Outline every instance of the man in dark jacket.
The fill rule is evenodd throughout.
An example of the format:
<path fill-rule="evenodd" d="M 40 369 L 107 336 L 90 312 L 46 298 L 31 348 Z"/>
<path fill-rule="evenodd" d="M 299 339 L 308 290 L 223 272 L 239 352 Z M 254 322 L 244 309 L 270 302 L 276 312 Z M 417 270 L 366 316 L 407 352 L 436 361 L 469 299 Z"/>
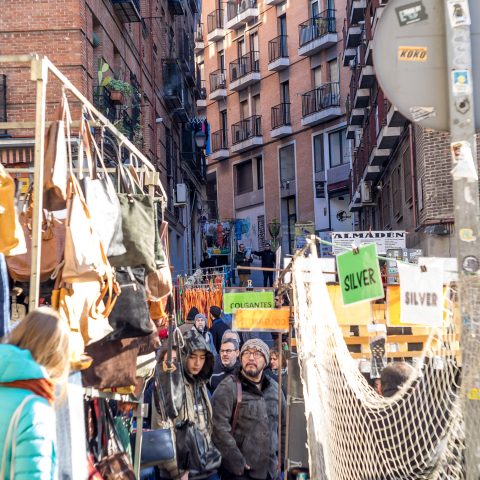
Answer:
<path fill-rule="evenodd" d="M 262 264 L 261 263 L 262 268 L 275 268 L 276 264 L 276 255 L 271 249 L 270 243 L 266 243 L 263 251 L 257 251 L 251 252 L 255 255 L 261 258 Z M 267 287 L 267 283 L 269 284 L 268 286 L 272 287 L 273 283 L 273 271 L 263 271 L 264 287 Z"/>
<path fill-rule="evenodd" d="M 222 337 L 225 331 L 229 329 L 228 325 L 222 320 L 222 311 L 220 307 L 216 306 L 210 306 L 210 313 L 212 316 L 212 325 L 210 329 L 210 332 L 213 338 L 214 345 L 217 352 L 219 351 L 221 345 Z"/>
<path fill-rule="evenodd" d="M 236 267 L 244 267 L 249 267 L 253 260 L 250 255 L 247 257 L 245 248 L 245 244 L 240 244 L 239 249 L 235 255 L 234 259 Z M 239 277 L 239 286 L 244 287 L 248 286 L 248 280 L 250 279 L 251 269 L 239 269 L 237 268 L 237 272 Z"/>
<path fill-rule="evenodd" d="M 222 380 L 227 376 L 237 372 L 240 368 L 239 357 L 239 342 L 231 338 L 224 338 L 222 341 L 218 356 L 215 359 L 215 363 L 213 373 L 210 379 L 209 386 L 209 390 L 213 393 Z"/>
<path fill-rule="evenodd" d="M 265 343 L 257 339 L 251 339 L 244 344 L 240 352 L 241 371 L 236 375 L 226 377 L 217 388 L 212 396 L 213 420 L 213 441 L 222 454 L 223 478 L 230 480 L 271 480 L 277 478 L 277 470 L 279 449 L 278 422 L 282 421 L 282 450 L 284 445 L 285 431 L 285 399 L 283 399 L 279 416 L 278 384 L 263 373 L 269 362 L 269 349 Z M 241 385 L 242 394 L 237 416 L 235 410 L 238 401 L 237 382 Z M 235 415 L 238 421 L 231 421 Z"/>

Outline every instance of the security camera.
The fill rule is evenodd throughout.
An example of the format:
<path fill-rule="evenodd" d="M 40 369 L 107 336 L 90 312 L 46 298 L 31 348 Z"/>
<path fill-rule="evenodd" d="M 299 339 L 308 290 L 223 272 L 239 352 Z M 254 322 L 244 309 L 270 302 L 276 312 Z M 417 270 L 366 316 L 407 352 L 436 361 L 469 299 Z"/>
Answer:
<path fill-rule="evenodd" d="M 157 123 L 155 124 L 159 124 L 163 123 L 164 120 L 163 117 L 157 117 L 155 121 Z"/>

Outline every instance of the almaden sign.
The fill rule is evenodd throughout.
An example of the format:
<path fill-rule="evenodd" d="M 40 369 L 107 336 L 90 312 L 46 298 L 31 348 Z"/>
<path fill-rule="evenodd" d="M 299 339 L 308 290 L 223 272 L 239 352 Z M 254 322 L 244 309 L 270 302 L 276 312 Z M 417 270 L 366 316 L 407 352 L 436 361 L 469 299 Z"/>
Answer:
<path fill-rule="evenodd" d="M 333 245 L 332 250 L 335 255 L 343 252 L 347 249 L 351 249 L 353 244 L 358 245 L 376 244 L 378 254 L 385 255 L 389 249 L 406 249 L 406 231 L 351 231 L 349 232 L 332 232 L 331 237 Z"/>

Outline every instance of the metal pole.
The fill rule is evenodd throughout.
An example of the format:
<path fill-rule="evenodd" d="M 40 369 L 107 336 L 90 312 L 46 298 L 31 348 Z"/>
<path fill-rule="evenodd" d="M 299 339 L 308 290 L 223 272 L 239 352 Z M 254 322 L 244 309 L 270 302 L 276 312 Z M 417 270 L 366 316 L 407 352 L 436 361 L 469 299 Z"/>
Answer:
<path fill-rule="evenodd" d="M 455 224 L 458 266 L 458 286 L 462 323 L 462 383 L 461 396 L 465 430 L 465 442 L 466 480 L 478 480 L 480 476 L 480 401 L 468 398 L 471 390 L 480 386 L 480 357 L 478 353 L 480 349 L 480 261 L 479 194 L 478 181 L 475 175 L 457 176 L 453 175 L 453 192 L 455 211 Z M 452 163 L 454 167 L 467 156 L 477 171 L 474 108 L 470 25 L 463 24 L 455 26 L 454 15 L 449 9 L 449 0 L 444 0 L 448 69 L 450 128 L 452 147 Z M 460 75 L 464 80 L 458 81 Z"/>
<path fill-rule="evenodd" d="M 29 309 L 32 310 L 38 307 L 40 284 L 40 268 L 41 248 L 43 197 L 44 171 L 44 147 L 45 131 L 46 109 L 46 90 L 48 74 L 48 67 L 44 59 L 37 58 L 32 60 L 31 65 L 31 79 L 36 82 L 36 115 L 35 130 L 34 171 L 33 206 L 32 231 L 31 256 L 32 259 L 30 283 L 29 302 Z"/>
<path fill-rule="evenodd" d="M 283 360 L 282 343 L 282 332 L 278 332 L 277 346 L 278 350 L 278 412 L 279 412 L 278 419 L 278 478 L 281 478 L 281 474 L 283 461 L 282 454 L 282 413 L 283 394 L 282 389 L 283 380 L 282 375 L 282 364 Z"/>

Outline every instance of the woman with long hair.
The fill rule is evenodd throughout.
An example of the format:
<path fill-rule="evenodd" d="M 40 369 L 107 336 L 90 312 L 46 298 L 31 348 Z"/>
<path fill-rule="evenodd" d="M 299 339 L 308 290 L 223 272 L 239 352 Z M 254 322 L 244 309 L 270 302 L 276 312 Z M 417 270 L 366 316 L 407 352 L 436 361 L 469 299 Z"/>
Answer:
<path fill-rule="evenodd" d="M 2 458 L 0 465 L 0 476 L 1 480 L 53 479 L 55 470 L 55 413 L 53 407 L 55 396 L 55 384 L 65 381 L 68 374 L 69 358 L 69 331 L 67 326 L 53 309 L 42 307 L 31 312 L 17 325 L 7 338 L 5 343 L 0 345 L 0 441 L 0 454 Z"/>

